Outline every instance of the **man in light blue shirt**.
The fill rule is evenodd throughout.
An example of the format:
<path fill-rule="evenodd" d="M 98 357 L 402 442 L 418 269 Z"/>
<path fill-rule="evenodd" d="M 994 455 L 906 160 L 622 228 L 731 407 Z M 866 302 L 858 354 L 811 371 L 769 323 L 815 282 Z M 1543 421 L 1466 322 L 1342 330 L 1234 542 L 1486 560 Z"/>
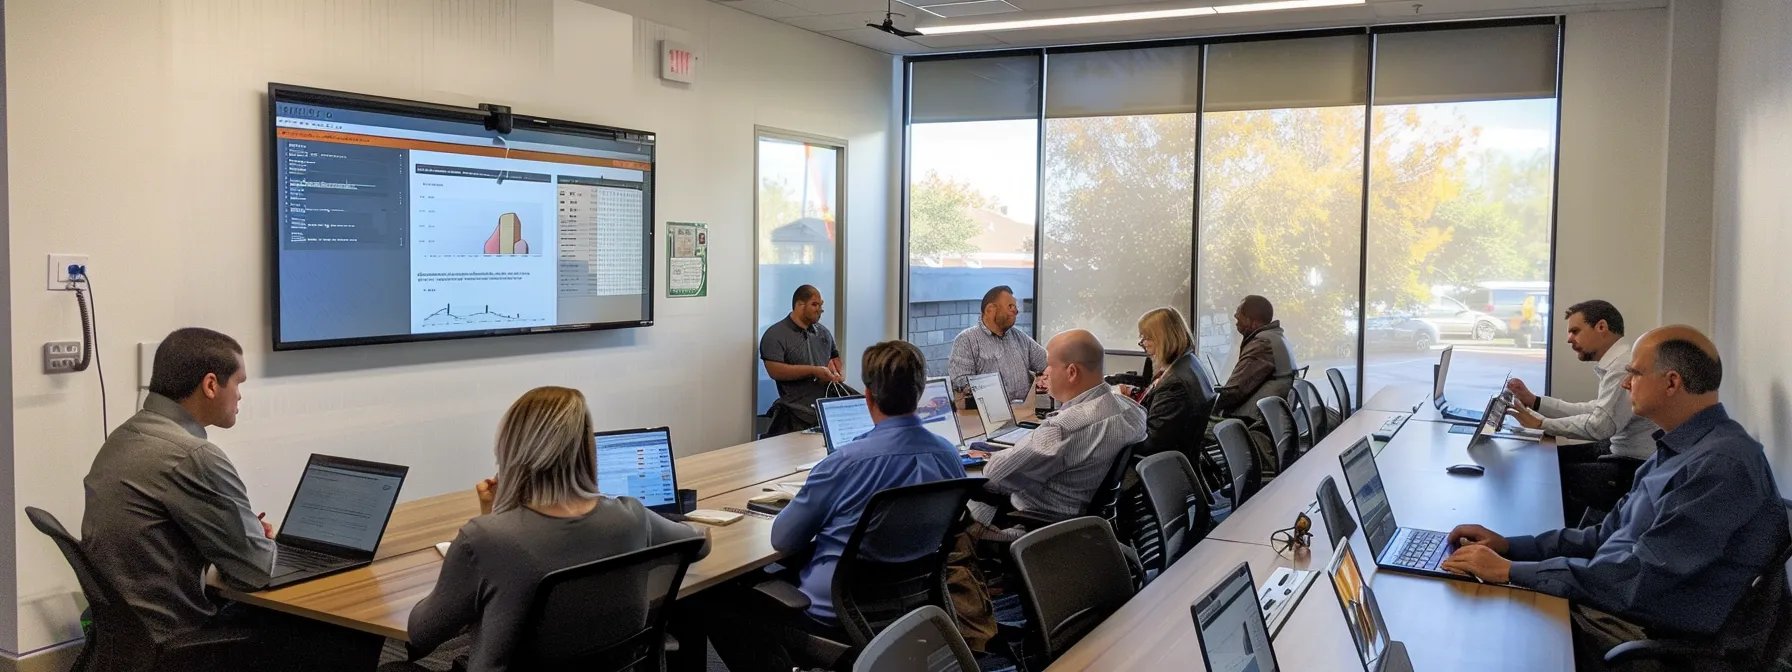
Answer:
<path fill-rule="evenodd" d="M 1775 567 L 1768 567 L 1791 542 L 1785 510 L 1761 444 L 1728 416 L 1717 397 L 1722 367 L 1712 342 L 1692 327 L 1674 326 L 1653 330 L 1637 340 L 1624 383 L 1635 413 L 1657 423 L 1655 454 L 1638 469 L 1632 489 L 1599 525 L 1508 539 L 1474 524 L 1452 530 L 1449 543 L 1461 546 L 1442 567 L 1493 582 L 1505 582 L 1574 601 L 1577 655 L 1583 670 L 1600 669 L 1604 653 L 1617 644 L 1643 638 L 1651 630 L 1699 637 L 1715 634 L 1727 621 L 1754 579 Z"/>
<path fill-rule="evenodd" d="M 882 490 L 966 477 L 958 449 L 923 426 L 915 412 L 926 385 L 925 361 L 917 347 L 902 341 L 888 341 L 867 348 L 863 360 L 865 396 L 875 427 L 827 456 L 812 469 L 801 490 L 774 520 L 771 536 L 772 546 L 787 557 L 809 551 L 809 558 L 800 571 L 800 590 L 810 603 L 807 616 L 812 622 L 799 625 L 799 629 L 824 633 L 837 625 L 832 596 L 833 571 L 872 496 Z M 712 633 L 718 652 L 732 671 L 792 669 L 779 625 L 763 623 L 774 614 L 753 614 L 751 602 L 726 599 L 718 610 L 729 612 L 727 631 Z"/>

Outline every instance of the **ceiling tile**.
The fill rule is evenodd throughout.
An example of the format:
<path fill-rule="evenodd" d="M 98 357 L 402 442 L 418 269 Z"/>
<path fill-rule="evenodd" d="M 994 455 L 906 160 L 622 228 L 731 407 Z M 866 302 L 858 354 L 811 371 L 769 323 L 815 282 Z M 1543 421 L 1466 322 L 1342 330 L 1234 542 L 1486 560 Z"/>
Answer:
<path fill-rule="evenodd" d="M 786 19 L 782 22 L 802 29 L 819 32 L 840 31 L 864 27 L 868 23 L 881 23 L 884 17 L 883 12 L 865 12 L 859 13 L 816 15 Z M 899 17 L 896 25 L 903 26 L 913 25 L 903 21 Z"/>
<path fill-rule="evenodd" d="M 1023 10 L 1036 11 L 1063 10 L 1106 7 L 1111 6 L 1145 4 L 1146 0 L 1010 0 L 1008 1 Z"/>
<path fill-rule="evenodd" d="M 888 5 L 888 0 L 781 0 L 786 3 L 814 14 L 837 14 L 875 11 L 882 13 Z M 905 12 L 901 5 L 897 3 L 896 12 Z"/>
<path fill-rule="evenodd" d="M 1019 12 L 1018 8 L 1003 0 L 973 0 L 974 1 L 929 6 L 921 11 L 945 18 L 955 18 Z"/>
<path fill-rule="evenodd" d="M 719 5 L 729 7 L 760 16 L 778 20 L 812 15 L 813 12 L 776 0 L 729 0 L 715 2 Z"/>
<path fill-rule="evenodd" d="M 883 52 L 893 54 L 911 54 L 926 53 L 932 49 L 918 43 L 870 28 L 858 28 L 841 31 L 830 31 L 823 34 Z"/>

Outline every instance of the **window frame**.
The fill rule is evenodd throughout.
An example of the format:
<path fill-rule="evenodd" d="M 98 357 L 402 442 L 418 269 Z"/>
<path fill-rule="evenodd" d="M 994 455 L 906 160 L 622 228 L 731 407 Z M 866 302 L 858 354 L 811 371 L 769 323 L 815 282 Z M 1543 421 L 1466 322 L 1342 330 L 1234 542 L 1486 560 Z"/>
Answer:
<path fill-rule="evenodd" d="M 761 267 L 760 225 L 761 145 L 764 140 L 781 141 L 828 148 L 836 151 L 835 192 L 834 289 L 835 297 L 843 297 L 847 291 L 847 238 L 849 234 L 848 215 L 848 141 L 841 139 L 755 124 L 753 135 L 753 181 L 751 187 L 753 210 L 752 250 L 753 268 L 753 320 L 751 340 L 754 345 L 749 390 L 755 419 L 759 413 L 757 396 L 760 373 L 764 366 L 758 356 L 758 344 L 763 335 L 757 322 L 760 309 Z M 833 323 L 825 325 L 832 331 L 837 345 L 843 354 L 847 351 L 847 301 L 836 298 L 827 312 Z"/>

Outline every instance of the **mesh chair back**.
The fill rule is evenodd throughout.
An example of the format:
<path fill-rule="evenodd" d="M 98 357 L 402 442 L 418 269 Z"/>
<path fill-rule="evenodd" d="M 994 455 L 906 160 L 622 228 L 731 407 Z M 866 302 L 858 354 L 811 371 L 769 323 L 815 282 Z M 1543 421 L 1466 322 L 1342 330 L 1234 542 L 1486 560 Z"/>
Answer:
<path fill-rule="evenodd" d="M 835 567 L 832 591 L 839 622 L 853 646 L 865 646 L 888 625 L 919 607 L 930 605 L 946 608 L 950 605 L 946 587 L 946 560 L 968 499 L 987 481 L 981 477 L 940 481 L 887 489 L 872 495 Z"/>
<path fill-rule="evenodd" d="M 1095 516 L 1104 519 L 1117 529 L 1118 517 L 1118 505 L 1127 469 L 1131 467 L 1131 457 L 1137 444 L 1132 444 L 1122 448 L 1111 464 L 1109 469 L 1085 510 L 1085 515 Z"/>
<path fill-rule="evenodd" d="M 1264 419 L 1274 444 L 1274 452 L 1278 459 L 1277 472 L 1284 471 L 1297 460 L 1301 453 L 1299 440 L 1296 432 L 1294 415 L 1286 400 L 1280 397 L 1273 396 L 1258 400 L 1257 405 Z"/>
<path fill-rule="evenodd" d="M 1284 401 L 1290 408 L 1290 414 L 1295 435 L 1297 453 L 1303 453 L 1313 445 L 1313 428 L 1310 424 L 1305 402 L 1297 388 L 1291 388 Z M 1295 382 L 1302 382 L 1297 379 Z"/>
<path fill-rule="evenodd" d="M 1203 538 L 1211 521 L 1206 499 L 1199 494 L 1197 487 L 1198 480 L 1192 465 L 1184 455 L 1171 451 L 1150 456 L 1142 460 L 1137 468 L 1140 480 L 1149 502 L 1162 544 L 1162 566 L 1156 569 L 1167 568 Z"/>
<path fill-rule="evenodd" d="M 621 555 L 551 572 L 538 585 L 526 620 L 514 667 L 528 670 L 654 671 L 661 670 L 666 626 L 670 611 L 688 567 L 705 541 L 702 536 L 663 544 Z"/>
<path fill-rule="evenodd" d="M 1221 447 L 1229 475 L 1228 484 L 1233 492 L 1231 496 L 1233 511 L 1242 505 L 1261 486 L 1261 476 L 1252 440 L 1243 422 L 1236 419 L 1226 419 L 1215 425 L 1215 436 Z"/>
<path fill-rule="evenodd" d="M 1011 547 L 1016 572 L 1020 577 L 1024 603 L 1045 664 L 1062 654 L 1124 604 L 1135 593 L 1128 563 L 1107 521 L 1092 517 L 1081 517 L 1040 528 L 1015 541 Z"/>
<path fill-rule="evenodd" d="M 1326 372 L 1339 406 L 1339 414 L 1341 419 L 1348 419 L 1353 415 L 1354 407 L 1350 391 L 1344 375 L 1340 369 L 1330 368 Z"/>
<path fill-rule="evenodd" d="M 55 543 L 76 575 L 79 586 L 88 599 L 92 611 L 93 633 L 81 655 L 89 667 L 100 670 L 149 669 L 155 663 L 157 647 L 147 625 L 139 614 L 131 609 L 110 579 L 96 569 L 82 546 L 51 513 L 35 507 L 26 507 L 25 513 L 32 525 Z"/>
<path fill-rule="evenodd" d="M 1192 424 L 1190 436 L 1200 437 L 1205 436 L 1212 414 L 1212 410 L 1218 400 L 1218 395 L 1214 388 L 1211 377 L 1198 361 L 1190 363 L 1198 382 L 1196 389 L 1191 390 L 1190 404 L 1203 412 L 1198 414 Z"/>
<path fill-rule="evenodd" d="M 910 612 L 890 625 L 867 645 L 852 667 L 853 672 L 912 672 L 918 670 L 933 672 L 975 672 L 979 669 L 974 655 L 960 634 L 952 617 L 939 607 L 927 605 Z"/>
<path fill-rule="evenodd" d="M 1318 387 L 1308 380 L 1294 380 L 1294 388 L 1307 420 L 1309 431 L 1307 449 L 1317 446 L 1329 433 L 1330 427 L 1327 408 Z"/>

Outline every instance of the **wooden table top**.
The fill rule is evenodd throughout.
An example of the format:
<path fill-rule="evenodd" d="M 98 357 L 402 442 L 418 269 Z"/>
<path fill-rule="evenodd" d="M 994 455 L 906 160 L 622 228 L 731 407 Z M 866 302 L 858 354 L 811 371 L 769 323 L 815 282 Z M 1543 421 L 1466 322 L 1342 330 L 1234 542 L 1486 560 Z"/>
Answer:
<path fill-rule="evenodd" d="M 1348 502 L 1349 490 L 1337 455 L 1395 414 L 1370 410 L 1356 413 L 1321 444 L 1272 481 L 1184 557 L 1058 661 L 1050 670 L 1202 670 L 1202 658 L 1188 607 L 1238 562 L 1249 562 L 1259 583 L 1277 567 L 1322 570 L 1334 551 L 1322 518 L 1313 507 L 1314 547 L 1282 557 L 1268 547 L 1271 532 L 1291 526 L 1297 513 L 1312 508 L 1318 482 L 1331 475 Z M 1459 523 L 1476 522 L 1506 534 L 1534 533 L 1561 527 L 1562 509 L 1553 441 L 1484 440 L 1471 446 L 1469 435 L 1450 434 L 1448 423 L 1408 422 L 1380 452 L 1377 463 L 1400 525 L 1444 531 Z M 1370 578 L 1392 637 L 1405 644 L 1416 669 L 1523 670 L 1574 670 L 1568 601 L 1518 589 L 1376 571 L 1361 529 L 1350 538 L 1362 570 Z M 1289 670 L 1355 670 L 1356 653 L 1328 580 L 1321 575 L 1275 639 L 1278 662 Z M 1442 467 L 1463 462 L 1483 463 L 1488 469 L 1483 477 L 1451 476 Z M 1500 645 L 1498 655 L 1487 655 L 1489 644 Z"/>
<path fill-rule="evenodd" d="M 408 640 L 407 626 L 410 610 L 432 591 L 443 563 L 433 545 L 453 539 L 460 527 L 479 513 L 477 499 L 471 489 L 402 503 L 395 510 L 374 562 L 368 566 L 274 590 L 246 593 L 223 586 L 224 594 L 232 599 L 399 640 Z M 676 459 L 680 486 L 699 490 L 699 509 L 746 508 L 747 500 L 779 481 L 802 481 L 808 475 L 797 467 L 824 457 L 824 446 L 818 434 L 790 434 Z M 690 595 L 768 565 L 780 556 L 770 545 L 771 520 L 745 515 L 739 522 L 720 527 L 699 525 L 711 533 L 711 553 L 688 570 L 679 595 Z M 966 436 L 983 433 L 976 412 L 960 412 L 958 420 Z"/>

